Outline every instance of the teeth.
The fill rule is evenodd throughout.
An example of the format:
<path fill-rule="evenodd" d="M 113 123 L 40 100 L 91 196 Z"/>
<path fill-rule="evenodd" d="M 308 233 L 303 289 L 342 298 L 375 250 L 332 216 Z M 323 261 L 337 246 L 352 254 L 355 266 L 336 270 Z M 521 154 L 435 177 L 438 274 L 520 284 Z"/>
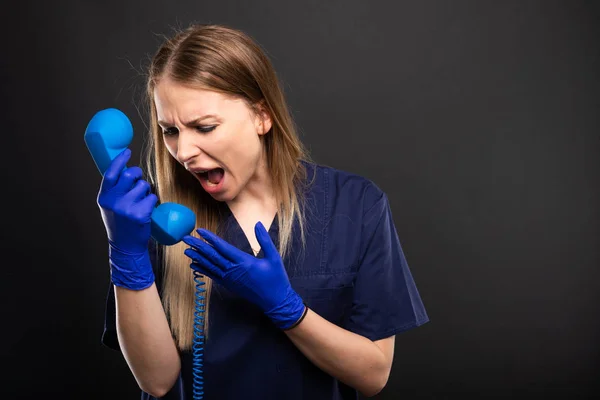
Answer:
<path fill-rule="evenodd" d="M 210 186 L 217 186 L 217 184 L 213 183 L 208 180 L 206 180 L 207 185 Z"/>

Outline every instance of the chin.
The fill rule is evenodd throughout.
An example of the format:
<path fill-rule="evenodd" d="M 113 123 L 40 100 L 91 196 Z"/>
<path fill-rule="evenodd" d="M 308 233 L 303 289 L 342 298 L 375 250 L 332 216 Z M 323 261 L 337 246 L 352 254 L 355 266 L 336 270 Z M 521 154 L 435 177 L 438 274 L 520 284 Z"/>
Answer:
<path fill-rule="evenodd" d="M 210 194 L 211 197 L 215 200 L 221 202 L 227 202 L 233 200 L 225 193 L 219 193 L 215 194 Z"/>
<path fill-rule="evenodd" d="M 221 202 L 229 202 L 235 199 L 237 195 L 238 194 L 234 192 L 226 189 L 216 193 L 209 193 L 210 196 L 215 200 Z"/>

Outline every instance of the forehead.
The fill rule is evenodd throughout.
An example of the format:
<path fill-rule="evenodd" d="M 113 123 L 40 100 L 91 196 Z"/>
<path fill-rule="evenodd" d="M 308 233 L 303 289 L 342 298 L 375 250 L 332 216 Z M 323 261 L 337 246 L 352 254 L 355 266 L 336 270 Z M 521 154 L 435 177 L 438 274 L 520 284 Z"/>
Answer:
<path fill-rule="evenodd" d="M 213 114 L 224 115 L 243 111 L 247 111 L 246 103 L 241 99 L 212 90 L 187 86 L 166 79 L 160 81 L 156 86 L 154 90 L 154 99 L 159 119 L 170 118 L 174 115 L 183 118 L 189 117 L 199 114 Z"/>

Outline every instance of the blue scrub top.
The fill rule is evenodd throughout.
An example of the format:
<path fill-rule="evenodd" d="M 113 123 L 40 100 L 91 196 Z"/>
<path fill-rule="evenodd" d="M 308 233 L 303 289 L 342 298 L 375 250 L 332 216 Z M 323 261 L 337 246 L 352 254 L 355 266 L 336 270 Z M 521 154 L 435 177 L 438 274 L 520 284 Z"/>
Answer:
<path fill-rule="evenodd" d="M 313 183 L 306 191 L 307 201 L 306 246 L 303 250 L 298 228 L 294 230 L 291 253 L 283 260 L 291 283 L 309 308 L 332 323 L 374 341 L 395 335 L 426 323 L 429 319 L 406 261 L 395 227 L 387 197 L 374 183 L 363 177 L 329 167 L 305 162 L 309 179 L 315 174 Z M 262 400 L 339 399 L 359 399 L 356 390 L 338 381 L 312 364 L 278 328 L 254 305 L 244 300 L 214 281 L 209 312 L 209 333 L 204 352 L 204 399 L 258 399 Z M 244 251 L 253 254 L 249 242 L 233 215 L 225 204 L 222 208 L 222 238 Z M 182 371 L 177 382 L 164 399 L 192 400 L 192 352 L 182 352 Z M 110 283 L 102 344 L 119 351 L 115 322 L 114 286 Z M 160 294 L 161 258 L 157 251 L 151 251 L 157 286 Z M 278 245 L 278 226 L 276 218 L 268 230 L 273 242 Z M 143 391 L 141 399 L 154 399 Z"/>

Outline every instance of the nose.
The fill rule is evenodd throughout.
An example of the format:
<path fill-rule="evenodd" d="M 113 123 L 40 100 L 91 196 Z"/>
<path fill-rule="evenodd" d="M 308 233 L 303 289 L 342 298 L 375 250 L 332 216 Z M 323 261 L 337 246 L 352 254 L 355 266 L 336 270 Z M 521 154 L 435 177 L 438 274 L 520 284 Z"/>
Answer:
<path fill-rule="evenodd" d="M 178 132 L 176 159 L 182 164 L 185 165 L 202 153 L 198 142 L 198 135 L 195 135 L 187 129 L 183 129 Z"/>

